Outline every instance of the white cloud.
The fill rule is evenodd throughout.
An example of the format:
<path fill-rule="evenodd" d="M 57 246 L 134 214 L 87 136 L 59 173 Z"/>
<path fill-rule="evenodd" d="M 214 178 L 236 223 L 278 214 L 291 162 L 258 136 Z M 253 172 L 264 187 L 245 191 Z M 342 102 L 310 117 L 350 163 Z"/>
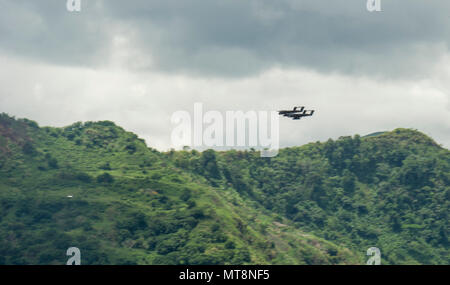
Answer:
<path fill-rule="evenodd" d="M 111 120 L 146 139 L 150 146 L 163 150 L 169 149 L 172 126 L 170 120 L 172 113 L 178 110 L 192 111 L 194 102 L 203 102 L 205 110 L 226 110 L 277 110 L 302 104 L 317 111 L 313 117 L 296 121 L 280 118 L 280 146 L 294 145 L 359 133 L 363 135 L 376 131 L 389 130 L 399 127 L 415 128 L 426 133 L 448 148 L 450 144 L 450 83 L 444 79 L 450 78 L 450 56 L 446 58 L 436 70 L 426 79 L 418 81 L 400 80 L 384 80 L 335 74 L 324 74 L 304 69 L 285 69 L 273 68 L 261 74 L 242 78 L 202 78 L 151 72 L 132 73 L 126 69 L 122 69 L 116 60 L 112 66 L 102 69 L 94 69 L 75 67 L 64 67 L 4 56 L 0 56 L 0 101 L 1 111 L 38 121 L 41 125 L 64 126 L 76 121 L 99 120 Z"/>

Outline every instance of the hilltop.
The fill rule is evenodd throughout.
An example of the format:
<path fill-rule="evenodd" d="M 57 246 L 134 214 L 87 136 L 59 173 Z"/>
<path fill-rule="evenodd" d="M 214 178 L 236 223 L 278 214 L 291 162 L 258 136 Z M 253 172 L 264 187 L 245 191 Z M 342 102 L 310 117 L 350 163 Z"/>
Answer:
<path fill-rule="evenodd" d="M 172 151 L 164 153 L 147 147 L 142 139 L 109 121 L 76 123 L 64 128 L 40 127 L 35 122 L 2 114 L 0 120 L 0 264 L 65 264 L 65 250 L 72 245 L 81 248 L 83 264 L 362 264 L 366 261 L 365 251 L 372 246 L 380 247 L 384 264 L 449 264 L 448 235 L 448 219 L 450 195 L 450 152 L 416 130 L 402 129 L 366 137 L 355 136 L 283 149 L 276 158 L 260 158 L 256 151 Z"/>

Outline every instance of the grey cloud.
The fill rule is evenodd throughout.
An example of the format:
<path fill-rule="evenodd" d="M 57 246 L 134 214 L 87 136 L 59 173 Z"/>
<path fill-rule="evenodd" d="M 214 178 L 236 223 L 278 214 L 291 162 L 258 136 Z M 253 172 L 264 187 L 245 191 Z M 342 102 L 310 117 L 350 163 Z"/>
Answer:
<path fill-rule="evenodd" d="M 109 60 L 108 55 L 111 43 L 111 30 L 104 15 L 96 14 L 102 11 L 98 9 L 93 9 L 88 13 L 69 13 L 66 9 L 66 1 L 22 1 L 0 0 L 0 45 L 0 49 L 15 55 L 45 62 L 49 62 L 62 65 L 91 66 L 96 66 Z"/>
<path fill-rule="evenodd" d="M 108 63 L 113 53 L 113 38 L 121 33 L 130 38 L 134 47 L 139 51 L 133 61 L 146 61 L 138 57 L 152 57 L 152 64 L 142 64 L 138 68 L 203 76 L 241 76 L 254 75 L 274 66 L 280 66 L 289 68 L 304 67 L 323 72 L 337 72 L 384 77 L 425 77 L 448 51 L 450 36 L 450 1 L 401 0 L 393 1 L 381 0 L 383 12 L 368 13 L 365 0 L 303 0 L 258 1 L 222 0 L 154 1 L 82 0 L 82 13 L 67 13 L 64 1 L 12 1 L 0 0 L 0 30 L 2 34 L 0 48 L 8 52 L 65 65 L 83 65 L 94 67 Z"/>

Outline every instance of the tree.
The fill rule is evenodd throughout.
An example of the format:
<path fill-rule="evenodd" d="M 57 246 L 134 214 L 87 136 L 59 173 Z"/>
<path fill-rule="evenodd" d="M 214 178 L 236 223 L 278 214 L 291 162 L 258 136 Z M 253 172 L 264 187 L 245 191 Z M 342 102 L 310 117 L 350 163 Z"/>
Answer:
<path fill-rule="evenodd" d="M 109 184 L 114 182 L 114 180 L 113 176 L 108 173 L 104 173 L 100 175 L 97 178 L 97 182 L 101 183 L 105 183 Z"/>
<path fill-rule="evenodd" d="M 36 155 L 37 153 L 36 149 L 33 144 L 29 141 L 25 142 L 25 143 L 22 148 L 24 153 L 24 154 L 32 156 Z"/>
<path fill-rule="evenodd" d="M 204 151 L 201 156 L 200 163 L 204 171 L 206 176 L 212 178 L 216 179 L 220 179 L 221 177 L 219 169 L 217 163 L 215 151 L 211 149 Z"/>

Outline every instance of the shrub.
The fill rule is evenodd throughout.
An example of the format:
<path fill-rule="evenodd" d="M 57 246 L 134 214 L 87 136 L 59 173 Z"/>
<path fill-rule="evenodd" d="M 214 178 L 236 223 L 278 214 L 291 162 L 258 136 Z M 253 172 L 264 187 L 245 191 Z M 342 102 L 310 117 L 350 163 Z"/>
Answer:
<path fill-rule="evenodd" d="M 48 165 L 50 168 L 54 168 L 54 169 L 58 168 L 58 163 L 57 159 L 56 159 L 52 157 L 48 159 Z"/>
<path fill-rule="evenodd" d="M 92 177 L 89 175 L 83 172 L 79 172 L 81 173 L 76 174 L 76 179 L 86 183 L 88 183 L 92 182 Z"/>
<path fill-rule="evenodd" d="M 125 148 L 128 152 L 130 154 L 134 154 L 136 151 L 137 150 L 136 145 L 132 144 L 130 144 L 125 147 Z"/>
<path fill-rule="evenodd" d="M 105 163 L 99 167 L 100 169 L 105 170 L 111 170 L 111 167 L 109 162 L 107 162 Z"/>
<path fill-rule="evenodd" d="M 113 183 L 114 181 L 114 180 L 113 176 L 108 173 L 104 173 L 100 175 L 97 178 L 97 182 L 100 183 Z"/>
<path fill-rule="evenodd" d="M 24 153 L 24 154 L 33 156 L 33 154 L 34 156 L 37 152 L 35 148 L 31 142 L 27 141 L 23 146 L 22 148 Z"/>
<path fill-rule="evenodd" d="M 232 241 L 227 241 L 224 246 L 225 246 L 226 249 L 235 249 L 235 243 Z"/>

